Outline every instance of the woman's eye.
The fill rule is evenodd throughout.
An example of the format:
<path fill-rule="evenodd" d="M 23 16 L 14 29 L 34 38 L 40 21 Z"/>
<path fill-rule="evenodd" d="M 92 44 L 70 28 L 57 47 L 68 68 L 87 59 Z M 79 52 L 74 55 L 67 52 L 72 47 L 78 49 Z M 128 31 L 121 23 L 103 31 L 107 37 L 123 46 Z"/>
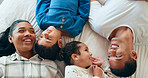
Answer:
<path fill-rule="evenodd" d="M 21 32 L 21 33 L 25 31 L 26 30 L 20 30 L 17 32 Z"/>
<path fill-rule="evenodd" d="M 31 31 L 31 33 L 35 33 L 35 31 Z"/>

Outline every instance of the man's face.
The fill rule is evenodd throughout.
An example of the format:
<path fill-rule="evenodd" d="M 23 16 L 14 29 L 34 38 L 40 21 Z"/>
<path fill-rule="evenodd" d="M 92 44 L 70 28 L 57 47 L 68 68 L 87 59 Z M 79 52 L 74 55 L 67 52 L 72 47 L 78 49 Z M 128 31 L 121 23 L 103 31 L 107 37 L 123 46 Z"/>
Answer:
<path fill-rule="evenodd" d="M 128 61 L 128 60 L 130 56 L 130 47 L 129 49 L 130 46 L 126 38 L 121 37 L 117 38 L 116 37 L 111 39 L 111 43 L 108 50 L 108 58 L 110 66 L 112 69 L 124 69 L 125 62 Z"/>
<path fill-rule="evenodd" d="M 60 31 L 55 28 L 56 27 L 51 26 L 50 27 L 42 32 L 40 37 L 37 43 L 38 45 L 42 45 L 46 47 L 50 47 L 55 44 L 56 44 L 56 42 L 60 39 L 61 35 L 59 32 Z"/>

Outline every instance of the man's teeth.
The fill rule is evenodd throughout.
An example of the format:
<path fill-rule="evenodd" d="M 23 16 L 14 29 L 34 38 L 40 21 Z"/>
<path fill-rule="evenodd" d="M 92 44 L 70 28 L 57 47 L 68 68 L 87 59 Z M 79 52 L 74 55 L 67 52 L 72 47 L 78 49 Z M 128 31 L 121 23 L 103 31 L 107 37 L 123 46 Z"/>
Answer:
<path fill-rule="evenodd" d="M 119 47 L 116 45 L 112 45 L 113 48 Z"/>
<path fill-rule="evenodd" d="M 31 41 L 31 39 L 27 39 L 24 41 L 29 42 Z"/>

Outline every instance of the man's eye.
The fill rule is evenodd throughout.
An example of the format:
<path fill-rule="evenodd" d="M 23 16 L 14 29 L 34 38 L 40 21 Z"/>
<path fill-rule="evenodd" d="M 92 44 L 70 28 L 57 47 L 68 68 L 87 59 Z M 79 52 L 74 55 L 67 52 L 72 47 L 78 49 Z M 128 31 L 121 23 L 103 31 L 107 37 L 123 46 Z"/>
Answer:
<path fill-rule="evenodd" d="M 118 58 L 122 56 L 116 56 Z"/>
<path fill-rule="evenodd" d="M 108 56 L 109 59 L 111 56 Z"/>
<path fill-rule="evenodd" d="M 51 38 L 47 37 L 48 40 L 51 40 Z"/>

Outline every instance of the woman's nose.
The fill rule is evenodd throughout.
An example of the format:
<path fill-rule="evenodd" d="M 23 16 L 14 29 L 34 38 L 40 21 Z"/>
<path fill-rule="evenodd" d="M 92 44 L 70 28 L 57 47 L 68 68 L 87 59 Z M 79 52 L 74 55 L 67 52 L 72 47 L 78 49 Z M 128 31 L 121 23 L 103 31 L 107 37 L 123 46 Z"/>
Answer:
<path fill-rule="evenodd" d="M 28 31 L 26 31 L 25 34 L 26 37 L 31 37 L 31 33 Z"/>

